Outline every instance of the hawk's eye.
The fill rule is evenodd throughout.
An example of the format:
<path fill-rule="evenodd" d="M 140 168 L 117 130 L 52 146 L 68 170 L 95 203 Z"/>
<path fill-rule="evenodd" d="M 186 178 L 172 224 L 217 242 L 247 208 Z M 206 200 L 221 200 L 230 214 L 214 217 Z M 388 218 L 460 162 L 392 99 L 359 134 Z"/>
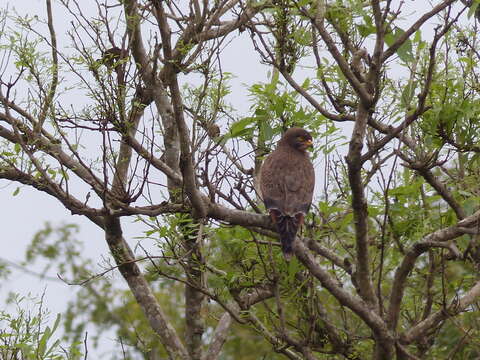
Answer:
<path fill-rule="evenodd" d="M 297 139 L 297 141 L 301 142 L 305 141 L 304 137 L 300 136 L 298 136 Z"/>

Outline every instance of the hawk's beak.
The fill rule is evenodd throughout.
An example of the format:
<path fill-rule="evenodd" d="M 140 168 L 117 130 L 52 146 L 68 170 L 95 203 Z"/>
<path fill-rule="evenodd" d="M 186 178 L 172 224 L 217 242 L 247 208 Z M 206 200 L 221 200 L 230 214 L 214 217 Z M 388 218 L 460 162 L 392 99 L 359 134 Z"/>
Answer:
<path fill-rule="evenodd" d="M 310 139 L 306 140 L 305 139 L 304 143 L 306 146 L 307 147 L 313 147 L 313 141 Z"/>

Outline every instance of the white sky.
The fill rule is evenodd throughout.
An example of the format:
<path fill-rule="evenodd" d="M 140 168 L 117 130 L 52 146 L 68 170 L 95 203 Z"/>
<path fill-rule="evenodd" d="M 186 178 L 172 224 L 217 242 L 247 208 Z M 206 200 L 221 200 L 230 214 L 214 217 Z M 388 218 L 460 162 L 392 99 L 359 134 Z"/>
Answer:
<path fill-rule="evenodd" d="M 80 216 L 73 216 L 56 200 L 50 196 L 23 185 L 19 194 L 13 197 L 12 195 L 18 185 L 4 180 L 0 180 L 0 204 L 4 205 L 0 222 L 2 230 L 1 237 L 4 245 L 0 257 L 19 264 L 23 261 L 26 248 L 37 231 L 43 228 L 45 222 L 50 222 L 53 227 L 62 223 L 77 223 L 80 227 L 80 232 L 77 237 L 86 244 L 84 256 L 92 258 L 95 263 L 103 263 L 102 256 L 108 256 L 108 249 L 102 232 L 88 220 Z M 259 81 L 266 81 L 266 73 L 263 66 L 259 62 L 258 57 L 251 47 L 249 42 L 235 40 L 235 46 L 229 45 L 224 55 L 223 70 L 238 75 L 232 81 L 233 93 L 231 100 L 239 112 L 247 113 L 249 106 L 246 95 L 246 87 L 242 84 L 252 84 Z M 0 282 L 0 305 L 10 291 L 24 295 L 31 294 L 39 297 L 45 290 L 44 306 L 52 312 L 51 321 L 55 320 L 55 314 L 66 310 L 67 301 L 75 297 L 76 288 L 58 281 L 46 281 L 11 267 L 12 274 L 7 282 Z M 19 14 L 38 15 L 45 19 L 45 0 L 6 0 L 9 9 L 15 8 Z M 89 358 L 94 358 L 111 349 L 118 349 L 118 345 L 112 334 L 105 334 L 100 351 L 96 351 L 90 346 L 89 351 Z M 124 218 L 122 222 L 125 236 L 133 248 L 136 243 L 135 237 L 142 236 L 138 232 L 139 226 L 132 223 L 133 219 Z M 60 38 L 69 25 L 68 20 L 59 9 L 58 5 L 54 3 L 54 22 L 57 32 Z M 29 266 L 29 270 L 39 272 L 43 269 L 44 262 L 33 267 Z M 53 268 L 47 276 L 57 277 Z M 125 281 L 119 275 L 115 278 L 120 282 Z M 4 0 L 0 2 L 0 7 L 5 7 Z M 90 328 L 89 333 L 93 334 L 95 330 Z M 243 38 L 249 35 L 245 32 Z"/>
<path fill-rule="evenodd" d="M 101 262 L 101 256 L 107 254 L 107 247 L 101 231 L 93 224 L 79 216 L 71 216 L 60 203 L 53 198 L 45 194 L 24 186 L 16 197 L 11 196 L 18 185 L 0 180 L 0 203 L 3 209 L 0 220 L 1 228 L 2 250 L 0 257 L 15 262 L 20 263 L 24 258 L 25 249 L 35 233 L 48 221 L 54 226 L 63 223 L 75 222 L 82 229 L 78 236 L 85 244 L 85 256 L 92 258 L 96 262 Z M 237 107 L 239 113 L 247 115 L 249 106 L 246 89 L 242 84 L 252 84 L 259 81 L 266 81 L 266 68 L 259 64 L 259 58 L 253 50 L 245 32 L 242 40 L 237 40 L 227 48 L 223 65 L 223 70 L 233 73 L 238 77 L 232 81 L 233 94 L 230 101 Z M 0 299 L 5 297 L 10 291 L 22 294 L 30 293 L 40 295 L 45 289 L 45 305 L 54 314 L 64 311 L 67 300 L 75 296 L 75 289 L 60 282 L 44 281 L 12 268 L 13 273 L 7 282 L 0 283 Z M 37 14 L 44 18 L 45 8 L 44 0 L 6 0 L 9 7 L 15 7 L 20 14 Z M 427 2 L 410 0 L 405 3 L 412 11 L 405 11 L 404 14 L 414 14 L 414 18 L 429 6 Z M 134 226 L 130 224 L 128 219 L 123 219 L 124 232 L 131 245 L 135 244 L 134 237 L 139 236 Z M 61 12 L 55 11 L 54 15 L 57 32 L 62 33 L 62 28 L 68 25 L 67 20 Z M 106 335 L 102 348 L 106 349 L 117 348 L 112 335 Z M 90 358 L 95 358 L 95 352 L 90 347 L 89 352 Z M 40 271 L 42 267 L 40 266 L 29 270 Z M 0 6 L 5 7 L 5 0 L 2 0 Z M 55 277 L 55 272 L 48 275 Z M 120 276 L 117 281 L 123 281 Z M 55 5 L 54 9 L 59 7 Z"/>

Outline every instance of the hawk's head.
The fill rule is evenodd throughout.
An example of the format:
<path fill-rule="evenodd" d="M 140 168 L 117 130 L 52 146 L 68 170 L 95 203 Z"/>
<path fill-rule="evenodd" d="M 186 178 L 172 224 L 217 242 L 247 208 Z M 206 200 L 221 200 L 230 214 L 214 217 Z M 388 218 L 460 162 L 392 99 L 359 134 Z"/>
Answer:
<path fill-rule="evenodd" d="M 309 132 L 304 129 L 298 127 L 294 127 L 287 130 L 284 134 L 280 142 L 280 146 L 284 144 L 300 151 L 304 151 L 308 148 L 313 146 L 313 141 L 312 137 Z"/>

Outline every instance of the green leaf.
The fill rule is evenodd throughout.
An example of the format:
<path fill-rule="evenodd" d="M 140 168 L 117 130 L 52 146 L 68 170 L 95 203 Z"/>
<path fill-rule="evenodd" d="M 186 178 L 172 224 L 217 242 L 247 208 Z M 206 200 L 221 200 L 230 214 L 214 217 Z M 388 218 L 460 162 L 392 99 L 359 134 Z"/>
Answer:
<path fill-rule="evenodd" d="M 295 5 L 299 8 L 307 5 L 311 3 L 311 0 L 299 0 L 297 4 Z"/>
<path fill-rule="evenodd" d="M 262 120 L 264 121 L 259 121 L 260 135 L 263 141 L 269 141 L 274 136 L 274 132 L 269 121 L 267 120 Z"/>
<path fill-rule="evenodd" d="M 421 30 L 417 30 L 415 33 L 414 38 L 414 42 L 418 43 L 419 42 L 422 40 L 421 34 Z"/>
<path fill-rule="evenodd" d="M 408 38 L 399 48 L 397 51 L 397 54 L 401 60 L 407 63 L 413 61 L 414 57 L 413 58 L 412 41 Z M 385 35 L 385 41 L 388 46 L 392 46 L 405 32 L 402 28 L 396 27 L 394 31 L 390 32 Z"/>
<path fill-rule="evenodd" d="M 310 78 L 306 78 L 303 83 L 302 86 L 303 89 L 307 89 L 308 90 L 310 86 Z"/>
<path fill-rule="evenodd" d="M 366 37 L 370 35 L 375 33 L 376 32 L 375 28 L 369 27 L 363 24 L 359 24 L 361 25 L 357 25 L 357 28 L 359 32 L 362 37 Z"/>
<path fill-rule="evenodd" d="M 53 179 L 56 175 L 58 173 L 54 170 L 49 168 L 48 170 L 47 168 L 47 172 L 52 176 Z"/>
<path fill-rule="evenodd" d="M 256 120 L 256 118 L 252 117 L 247 117 L 232 124 L 230 128 L 230 137 L 232 138 L 237 137 L 243 135 L 244 132 L 248 125 L 253 124 Z"/>
<path fill-rule="evenodd" d="M 409 82 L 404 88 L 402 92 L 400 101 L 402 106 L 402 107 L 406 108 L 410 105 L 413 95 L 413 93 L 415 89 L 415 83 Z"/>
<path fill-rule="evenodd" d="M 38 348 L 37 351 L 40 356 L 43 357 L 44 353 L 45 355 L 47 343 L 50 338 L 51 334 L 50 328 L 47 326 L 45 329 L 43 334 L 38 344 Z"/>
<path fill-rule="evenodd" d="M 470 19 L 475 13 L 480 4 L 480 0 L 474 0 L 472 4 L 469 9 L 468 14 L 467 12 L 467 17 Z"/>
<path fill-rule="evenodd" d="M 60 323 L 61 317 L 61 315 L 62 314 L 58 313 L 55 320 L 52 330 L 52 333 L 55 332 L 58 327 Z"/>

